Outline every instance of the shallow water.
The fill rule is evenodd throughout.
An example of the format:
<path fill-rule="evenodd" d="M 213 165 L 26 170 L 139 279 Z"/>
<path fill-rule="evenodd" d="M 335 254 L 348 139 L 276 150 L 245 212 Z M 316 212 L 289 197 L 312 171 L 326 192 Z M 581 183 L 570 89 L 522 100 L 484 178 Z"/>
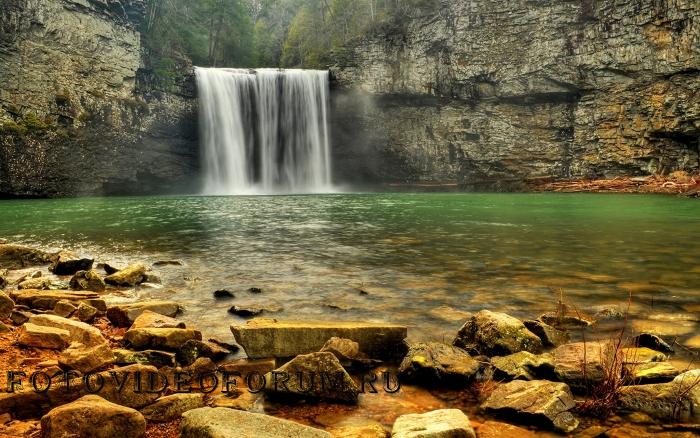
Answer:
<path fill-rule="evenodd" d="M 594 305 L 625 302 L 631 289 L 633 318 L 664 322 L 672 328 L 686 327 L 680 337 L 696 333 L 700 283 L 700 201 L 659 196 L 571 194 L 340 194 L 330 195 L 247 197 L 154 197 L 0 201 L 0 238 L 54 248 L 68 248 L 94 255 L 98 260 L 139 261 L 182 259 L 186 266 L 155 267 L 165 280 L 163 289 L 138 288 L 110 298 L 118 302 L 148 297 L 180 300 L 187 309 L 183 317 L 210 334 L 230 337 L 229 324 L 244 321 L 226 312 L 232 304 L 273 304 L 283 307 L 281 312 L 268 314 L 276 318 L 370 320 L 407 323 L 411 339 L 451 339 L 464 320 L 464 313 L 486 308 L 505 311 L 519 317 L 532 317 L 554 308 L 562 290 L 566 301 L 586 313 Z M 224 287 L 237 295 L 232 301 L 216 301 L 211 292 Z M 252 286 L 262 288 L 262 295 L 246 292 Z"/>

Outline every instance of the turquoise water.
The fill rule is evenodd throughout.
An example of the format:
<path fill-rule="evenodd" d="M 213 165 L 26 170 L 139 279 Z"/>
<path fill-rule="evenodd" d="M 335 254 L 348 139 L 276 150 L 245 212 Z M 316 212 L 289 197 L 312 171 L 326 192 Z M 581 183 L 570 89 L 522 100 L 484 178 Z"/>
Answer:
<path fill-rule="evenodd" d="M 213 334 L 229 336 L 228 324 L 243 320 L 226 312 L 231 304 L 261 304 L 282 307 L 282 311 L 268 315 L 277 318 L 358 319 L 408 323 L 413 339 L 450 339 L 465 319 L 463 313 L 485 308 L 506 311 L 520 317 L 533 317 L 544 311 L 553 310 L 561 291 L 569 303 L 587 312 L 596 304 L 626 302 L 626 291 L 633 290 L 633 314 L 639 319 L 696 321 L 700 295 L 700 201 L 658 196 L 570 194 L 338 194 L 332 195 L 247 197 L 151 197 L 0 201 L 0 238 L 52 248 L 67 248 L 87 253 L 101 260 L 153 262 L 164 259 L 182 259 L 186 266 L 155 267 L 165 281 L 160 289 L 139 288 L 120 292 L 109 299 L 126 301 L 148 297 L 179 299 L 188 310 L 183 317 Z M 212 291 L 226 287 L 238 296 L 232 301 L 215 301 Z M 248 294 L 248 287 L 261 287 L 263 294 Z"/>

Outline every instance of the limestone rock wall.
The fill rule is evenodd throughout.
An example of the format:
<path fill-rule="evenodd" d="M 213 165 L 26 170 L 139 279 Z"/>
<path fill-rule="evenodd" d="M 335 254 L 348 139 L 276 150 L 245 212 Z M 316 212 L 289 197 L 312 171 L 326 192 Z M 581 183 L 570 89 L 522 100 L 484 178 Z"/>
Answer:
<path fill-rule="evenodd" d="M 368 37 L 336 53 L 332 72 L 336 83 L 333 131 L 336 138 L 336 157 L 356 164 L 337 169 L 340 178 L 411 183 L 454 184 L 462 188 L 515 189 L 540 178 L 603 177 L 665 173 L 677 170 L 698 171 L 698 141 L 700 130 L 700 3 L 693 0 L 563 0 L 559 1 L 519 0 L 443 0 L 437 9 L 425 15 L 379 27 Z"/>
<path fill-rule="evenodd" d="M 90 194 L 120 194 L 162 192 L 190 187 L 197 172 L 197 152 L 196 101 L 191 79 L 191 68 L 183 61 L 183 77 L 166 89 L 155 82 L 145 66 L 138 27 L 144 13 L 145 0 L 3 0 L 0 18 L 0 194 L 26 196 L 66 196 Z"/>

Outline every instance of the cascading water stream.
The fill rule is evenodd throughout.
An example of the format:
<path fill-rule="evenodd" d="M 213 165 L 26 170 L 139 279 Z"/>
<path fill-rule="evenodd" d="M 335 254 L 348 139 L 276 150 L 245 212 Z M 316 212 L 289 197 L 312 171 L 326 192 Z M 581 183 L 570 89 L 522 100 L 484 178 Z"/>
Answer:
<path fill-rule="evenodd" d="M 295 193 L 326 192 L 331 190 L 330 152 L 328 122 L 328 101 L 329 75 L 327 71 L 302 70 L 196 68 L 196 74 L 200 108 L 204 193 L 218 195 L 261 193 Z"/>

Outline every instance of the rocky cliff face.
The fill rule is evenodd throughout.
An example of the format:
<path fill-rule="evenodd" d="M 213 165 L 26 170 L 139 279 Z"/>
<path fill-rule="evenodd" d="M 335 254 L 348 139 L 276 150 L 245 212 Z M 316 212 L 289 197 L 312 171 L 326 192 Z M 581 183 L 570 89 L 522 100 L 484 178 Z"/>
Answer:
<path fill-rule="evenodd" d="M 538 178 L 576 178 L 667 173 L 677 170 L 698 171 L 698 139 L 700 135 L 700 3 L 693 0 L 597 0 L 562 1 L 442 0 L 438 9 L 426 15 L 380 28 L 336 55 L 336 65 L 331 69 L 336 79 L 334 126 L 338 158 L 356 164 L 338 169 L 342 178 L 409 183 L 453 184 L 463 188 L 519 188 Z"/>
<path fill-rule="evenodd" d="M 144 65 L 138 25 L 144 13 L 144 0 L 4 0 L 0 17 L 0 188 L 0 194 L 26 196 L 53 196 L 93 194 L 120 194 L 162 192 L 192 187 L 192 179 L 197 171 L 196 101 L 191 81 L 184 77 L 179 82 L 165 87 L 155 81 Z M 185 62 L 183 71 L 192 73 Z"/>

